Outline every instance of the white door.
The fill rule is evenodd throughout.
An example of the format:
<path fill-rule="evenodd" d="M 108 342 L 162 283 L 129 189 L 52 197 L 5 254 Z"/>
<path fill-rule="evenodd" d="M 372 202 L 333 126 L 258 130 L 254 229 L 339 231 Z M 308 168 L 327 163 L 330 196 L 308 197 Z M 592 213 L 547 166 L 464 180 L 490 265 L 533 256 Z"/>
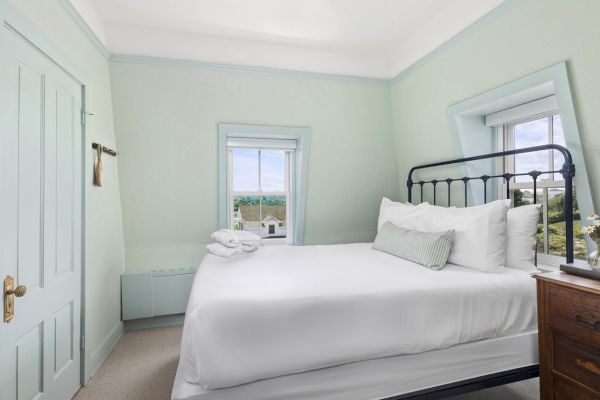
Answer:
<path fill-rule="evenodd" d="M 28 400 L 32 399 L 63 400 L 70 399 L 80 385 L 80 340 L 82 193 L 82 131 L 80 119 L 81 99 L 81 85 L 31 44 L 2 24 L 0 35 L 0 280 L 12 275 L 16 285 L 25 285 L 26 293 L 21 297 L 14 296 L 14 316 L 10 322 L 0 321 L 0 399 L 5 400 Z M 2 290 L 3 303 L 9 299 Z"/>

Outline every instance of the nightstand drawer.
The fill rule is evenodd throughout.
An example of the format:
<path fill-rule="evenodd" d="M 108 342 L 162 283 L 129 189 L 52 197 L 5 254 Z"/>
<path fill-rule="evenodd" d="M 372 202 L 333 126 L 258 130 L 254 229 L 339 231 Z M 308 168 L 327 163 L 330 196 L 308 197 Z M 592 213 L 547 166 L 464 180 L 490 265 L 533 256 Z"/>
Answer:
<path fill-rule="evenodd" d="M 594 395 L 587 391 L 580 389 L 576 386 L 564 380 L 556 377 L 554 381 L 554 385 L 553 400 L 598 400 L 598 397 Z"/>
<path fill-rule="evenodd" d="M 597 346 L 600 346 L 600 297 L 553 286 L 552 284 L 549 289 L 549 318 L 550 326 L 569 334 L 577 336 Z"/>
<path fill-rule="evenodd" d="M 544 400 L 600 400 L 600 281 L 593 280 L 563 273 L 547 273 L 536 276 L 538 288 L 538 320 L 540 367 L 540 398 Z"/>
<path fill-rule="evenodd" d="M 556 332 L 553 336 L 553 370 L 578 382 L 600 393 L 600 348 L 595 346 L 591 346 L 580 340 L 576 341 L 568 338 Z"/>

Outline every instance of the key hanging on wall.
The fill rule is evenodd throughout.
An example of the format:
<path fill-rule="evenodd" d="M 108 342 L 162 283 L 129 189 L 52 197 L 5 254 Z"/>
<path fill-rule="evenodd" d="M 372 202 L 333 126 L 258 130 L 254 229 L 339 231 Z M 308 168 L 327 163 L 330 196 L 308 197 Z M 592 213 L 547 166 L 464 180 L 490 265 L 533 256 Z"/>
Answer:
<path fill-rule="evenodd" d="M 96 152 L 94 167 L 94 171 L 93 184 L 96 186 L 102 186 L 102 173 L 103 169 L 102 156 L 103 154 L 107 154 L 111 156 L 116 156 L 119 154 L 117 151 L 94 142 L 92 143 L 92 147 Z"/>
<path fill-rule="evenodd" d="M 97 145 L 96 148 L 96 162 L 94 168 L 94 185 L 100 187 L 102 186 L 101 174 L 103 169 L 102 162 L 102 158 L 103 146 L 101 145 Z"/>

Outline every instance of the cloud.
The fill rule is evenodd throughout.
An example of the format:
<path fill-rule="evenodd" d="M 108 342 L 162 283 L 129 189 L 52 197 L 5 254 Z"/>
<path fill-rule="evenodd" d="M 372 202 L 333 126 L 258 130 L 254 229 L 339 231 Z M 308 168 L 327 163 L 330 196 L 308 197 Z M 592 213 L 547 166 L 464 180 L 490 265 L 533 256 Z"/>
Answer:
<path fill-rule="evenodd" d="M 541 145 L 548 144 L 548 118 L 543 118 L 537 120 L 515 125 L 515 148 L 523 148 Z M 535 170 L 546 171 L 552 168 L 549 165 L 551 151 L 546 152 L 539 152 L 520 155 L 515 155 L 515 173 L 526 173 Z M 559 116 L 555 116 L 553 120 L 553 143 L 565 146 L 564 134 L 561 121 Z M 564 158 L 559 152 L 553 151 L 554 155 L 554 170 L 559 170 L 564 162 Z M 532 181 L 530 177 L 516 177 L 517 182 L 527 182 Z M 550 179 L 550 174 L 544 174 L 539 179 Z"/>

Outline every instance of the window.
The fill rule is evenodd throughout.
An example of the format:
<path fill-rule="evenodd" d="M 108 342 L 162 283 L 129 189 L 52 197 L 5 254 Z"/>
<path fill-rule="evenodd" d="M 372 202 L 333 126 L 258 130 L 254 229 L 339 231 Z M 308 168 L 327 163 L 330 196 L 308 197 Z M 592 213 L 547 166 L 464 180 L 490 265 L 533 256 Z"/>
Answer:
<path fill-rule="evenodd" d="M 564 162 L 563 156 L 559 152 L 553 151 L 517 155 L 505 158 L 503 167 L 505 172 L 518 173 L 527 173 L 534 170 L 544 172 L 538 179 L 536 198 L 538 204 L 542 204 L 538 225 L 537 244 L 537 253 L 554 256 L 565 256 L 564 182 L 560 172 L 551 172 L 560 170 Z M 565 146 L 565 141 L 561 118 L 559 114 L 552 113 L 535 117 L 504 125 L 502 129 L 502 139 L 504 150 L 516 149 L 552 143 Z M 516 176 L 510 186 L 513 200 L 515 206 L 534 203 L 533 182 L 532 178 L 528 176 Z M 587 255 L 585 240 L 581 230 L 580 214 L 576 198 L 576 193 L 574 193 L 574 222 L 575 258 L 585 259 Z M 500 193 L 506 193 L 505 189 Z"/>
<path fill-rule="evenodd" d="M 219 209 L 218 220 L 220 228 L 241 229 L 257 233 L 264 238 L 264 242 L 297 245 L 303 245 L 305 207 L 307 191 L 310 132 L 309 128 L 298 127 L 230 124 L 219 124 Z"/>
<path fill-rule="evenodd" d="M 253 148 L 251 143 L 248 147 L 237 147 L 234 142 L 228 149 L 229 166 L 228 215 L 228 224 L 230 228 L 248 231 L 255 233 L 268 241 L 291 243 L 292 232 L 290 219 L 292 203 L 291 189 L 293 186 L 291 180 L 293 175 L 291 161 L 294 151 L 295 144 L 289 145 L 287 149 L 279 148 Z M 261 145 L 260 140 L 255 140 L 255 145 Z"/>

